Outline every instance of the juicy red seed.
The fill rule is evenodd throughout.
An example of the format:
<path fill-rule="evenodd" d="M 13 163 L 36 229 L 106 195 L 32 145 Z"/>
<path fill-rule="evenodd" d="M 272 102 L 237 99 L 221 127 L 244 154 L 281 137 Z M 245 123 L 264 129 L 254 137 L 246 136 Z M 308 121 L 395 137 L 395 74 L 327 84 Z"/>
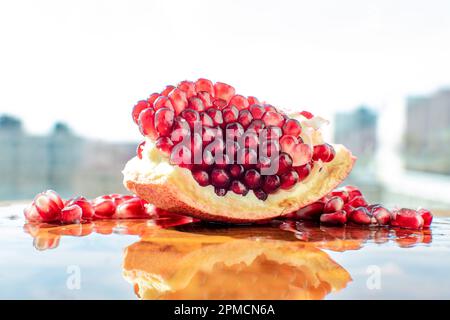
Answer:
<path fill-rule="evenodd" d="M 39 213 L 34 203 L 29 204 L 24 210 L 24 214 L 27 221 L 36 222 L 42 221 L 42 218 Z"/>
<path fill-rule="evenodd" d="M 190 128 L 188 123 L 185 119 L 180 116 L 178 116 L 174 118 L 173 130 L 171 134 L 171 140 L 175 143 L 177 143 L 183 140 L 186 136 L 190 135 Z"/>
<path fill-rule="evenodd" d="M 171 85 L 167 85 L 165 89 L 161 92 L 161 96 L 168 96 L 169 94 L 175 87 Z"/>
<path fill-rule="evenodd" d="M 259 144 L 259 139 L 258 135 L 254 132 L 250 131 L 251 132 L 246 132 L 242 137 L 243 146 L 240 147 L 244 147 L 256 150 Z"/>
<path fill-rule="evenodd" d="M 247 128 L 249 126 L 253 119 L 253 117 L 250 111 L 248 110 L 240 110 L 238 117 L 238 122 L 245 128 Z"/>
<path fill-rule="evenodd" d="M 299 113 L 305 117 L 305 118 L 310 119 L 314 117 L 313 114 L 307 111 L 303 111 Z"/>
<path fill-rule="evenodd" d="M 212 119 L 207 113 L 203 112 L 201 112 L 200 115 L 200 121 L 202 122 L 202 126 L 207 127 L 213 127 L 214 125 L 214 123 Z"/>
<path fill-rule="evenodd" d="M 347 191 L 343 190 L 335 190 L 330 193 L 331 196 L 337 196 L 341 198 L 344 202 L 344 203 L 348 202 L 349 198 L 349 195 Z"/>
<path fill-rule="evenodd" d="M 244 172 L 244 167 L 242 165 L 236 164 L 232 164 L 229 169 L 229 170 L 231 177 L 236 178 L 240 178 Z"/>
<path fill-rule="evenodd" d="M 237 153 L 241 148 L 237 142 L 228 140 L 226 144 L 226 153 L 228 156 L 229 160 L 233 161 L 232 162 L 232 163 L 236 161 L 233 160 L 237 160 Z"/>
<path fill-rule="evenodd" d="M 223 119 L 226 124 L 234 122 L 238 119 L 239 111 L 236 106 L 228 106 L 222 110 Z"/>
<path fill-rule="evenodd" d="M 299 122 L 295 119 L 289 119 L 285 121 L 285 122 L 282 129 L 283 129 L 283 134 L 288 135 L 295 136 L 293 137 L 298 137 L 301 133 L 302 128 Z"/>
<path fill-rule="evenodd" d="M 336 225 L 342 225 L 346 223 L 347 219 L 345 211 L 336 211 L 338 212 L 323 214 L 320 216 L 320 220 L 322 223 Z"/>
<path fill-rule="evenodd" d="M 141 142 L 138 146 L 136 150 L 137 155 L 139 159 L 142 159 L 142 152 L 145 146 L 145 141 Z"/>
<path fill-rule="evenodd" d="M 209 175 L 206 171 L 200 170 L 194 170 L 196 171 L 192 171 L 192 175 L 199 185 L 205 187 L 203 186 L 208 186 L 210 182 L 209 181 Z"/>
<path fill-rule="evenodd" d="M 44 222 L 48 222 L 57 220 L 59 217 L 61 209 L 56 202 L 52 200 L 52 199 L 48 194 L 44 193 L 39 193 L 41 194 L 36 195 L 33 202 L 39 214 Z"/>
<path fill-rule="evenodd" d="M 229 123 L 226 125 L 225 132 L 226 137 L 231 140 L 236 140 L 236 139 L 241 137 L 244 134 L 245 130 L 240 123 L 236 122 L 232 122 L 234 123 Z"/>
<path fill-rule="evenodd" d="M 256 170 L 255 169 L 251 169 L 247 171 L 246 171 L 244 175 L 244 181 L 247 187 L 251 189 L 259 189 L 261 186 L 261 177 L 260 173 Z"/>
<path fill-rule="evenodd" d="M 369 211 L 364 207 L 358 207 L 352 211 L 348 213 L 348 219 L 356 224 L 367 225 L 371 223 L 371 219 Z"/>
<path fill-rule="evenodd" d="M 297 172 L 294 170 L 290 170 L 290 171 L 285 173 L 280 176 L 281 183 L 280 188 L 286 190 L 291 189 L 298 181 L 298 177 L 299 179 Z"/>
<path fill-rule="evenodd" d="M 263 106 L 266 112 L 269 111 L 274 112 L 278 112 L 275 107 L 269 104 L 263 104 Z"/>
<path fill-rule="evenodd" d="M 203 102 L 200 98 L 196 97 L 192 97 L 190 98 L 189 99 L 189 108 L 200 112 L 205 110 L 205 107 Z"/>
<path fill-rule="evenodd" d="M 292 167 L 292 162 L 293 164 L 292 158 L 286 153 L 281 153 L 275 161 L 278 161 L 278 169 L 277 174 L 279 174 L 280 175 L 290 171 Z"/>
<path fill-rule="evenodd" d="M 64 207 L 61 211 L 61 216 L 60 218 L 62 223 L 76 223 L 80 221 L 82 217 L 82 211 L 81 207 L 75 204 L 72 205 Z"/>
<path fill-rule="evenodd" d="M 423 218 L 424 222 L 423 226 L 424 228 L 428 228 L 431 225 L 433 217 L 432 213 L 428 210 L 422 208 L 417 211 L 422 218 Z"/>
<path fill-rule="evenodd" d="M 202 78 L 199 78 L 195 83 L 195 88 L 196 92 L 206 92 L 209 94 L 213 94 L 214 92 L 214 88 L 213 84 L 210 80 Z"/>
<path fill-rule="evenodd" d="M 254 167 L 257 163 L 257 154 L 254 150 L 245 148 L 243 149 L 238 151 L 237 157 L 237 161 L 238 163 L 243 165 L 245 169 L 248 169 Z"/>
<path fill-rule="evenodd" d="M 70 200 L 68 204 L 66 205 L 70 205 L 74 204 L 79 206 L 82 210 L 82 218 L 86 220 L 91 220 L 94 215 L 94 210 L 92 204 L 85 198 L 80 196 L 74 199 Z"/>
<path fill-rule="evenodd" d="M 353 200 L 353 198 L 360 196 L 362 196 L 362 192 L 356 187 L 352 186 L 345 186 L 344 189 L 348 194 L 348 199 L 349 201 Z"/>
<path fill-rule="evenodd" d="M 135 123 L 138 124 L 139 114 L 144 110 L 151 107 L 149 103 L 147 101 L 143 100 L 140 100 L 133 108 L 132 113 L 132 117 Z"/>
<path fill-rule="evenodd" d="M 326 144 L 318 145 L 314 146 L 313 155 L 313 160 L 316 161 L 320 160 L 324 162 L 329 162 L 334 159 L 334 149 L 331 145 L 324 143 Z"/>
<path fill-rule="evenodd" d="M 150 105 L 150 107 L 153 107 L 154 103 L 154 101 L 161 95 L 158 93 L 152 93 L 147 100 L 147 101 Z"/>
<path fill-rule="evenodd" d="M 223 169 L 213 169 L 211 173 L 211 184 L 216 187 L 221 188 L 227 188 L 230 182 L 230 177 L 228 173 Z"/>
<path fill-rule="evenodd" d="M 169 95 L 168 97 L 172 104 L 176 115 L 180 114 L 183 110 L 187 107 L 188 103 L 185 92 L 177 88 L 175 88 Z"/>
<path fill-rule="evenodd" d="M 265 201 L 267 199 L 268 195 L 267 193 L 260 189 L 257 189 L 253 190 L 253 191 L 256 197 L 260 200 Z"/>
<path fill-rule="evenodd" d="M 416 211 L 415 210 L 407 209 L 403 208 L 393 212 L 393 220 L 391 221 L 391 225 L 394 226 L 402 228 L 413 229 L 420 229 L 424 226 L 424 221 L 420 214 Z"/>
<path fill-rule="evenodd" d="M 377 221 L 379 225 L 389 225 L 391 220 L 392 215 L 390 211 L 385 208 L 381 206 L 376 206 L 378 207 L 373 208 L 371 212 L 372 216 L 374 216 Z"/>
<path fill-rule="evenodd" d="M 297 138 L 293 136 L 289 135 L 283 135 L 280 139 L 279 141 L 281 148 L 282 151 L 290 154 L 294 151 L 293 150 L 295 147 L 299 142 Z"/>
<path fill-rule="evenodd" d="M 200 117 L 199 113 L 195 110 L 191 109 L 186 109 L 181 113 L 181 117 L 183 117 L 188 123 L 190 127 L 190 128 L 194 128 L 194 125 L 195 123 L 200 121 Z"/>
<path fill-rule="evenodd" d="M 266 111 L 263 116 L 262 119 L 264 123 L 268 126 L 274 126 L 281 127 L 283 124 L 285 120 L 283 116 L 280 114 L 274 111 Z"/>
<path fill-rule="evenodd" d="M 272 193 L 273 193 L 279 189 L 281 181 L 280 180 L 279 176 L 275 175 L 269 175 L 271 176 L 266 176 L 263 182 L 262 190 L 269 194 Z"/>
<path fill-rule="evenodd" d="M 196 94 L 195 88 L 195 84 L 193 82 L 185 80 L 185 81 L 180 82 L 177 87 L 181 90 L 185 92 L 188 99 Z"/>
<path fill-rule="evenodd" d="M 256 104 L 249 106 L 249 111 L 250 111 L 254 119 L 262 119 L 263 116 L 266 111 L 265 110 L 263 106 Z"/>
<path fill-rule="evenodd" d="M 51 190 L 48 190 L 44 192 L 49 198 L 51 200 L 56 204 L 59 209 L 61 209 L 64 207 L 64 203 L 60 195 L 55 191 Z"/>
<path fill-rule="evenodd" d="M 148 215 L 145 208 L 145 202 L 142 200 L 138 198 L 133 198 L 122 202 L 117 206 L 116 211 L 115 217 L 119 219 L 129 219 L 144 218 L 148 217 Z"/>
<path fill-rule="evenodd" d="M 215 99 L 213 102 L 213 106 L 218 109 L 220 110 L 224 109 L 227 105 L 227 101 L 222 99 Z"/>
<path fill-rule="evenodd" d="M 303 219 L 310 220 L 319 220 L 321 215 L 322 215 L 324 207 L 324 203 L 320 201 L 317 201 L 300 209 L 297 211 L 290 214 L 289 213 L 289 218 Z"/>
<path fill-rule="evenodd" d="M 325 213 L 329 213 L 338 211 L 342 210 L 344 205 L 344 201 L 339 197 L 335 196 L 336 197 L 332 197 L 325 203 L 324 207 L 324 211 Z"/>
<path fill-rule="evenodd" d="M 268 126 L 264 131 L 263 138 L 270 140 L 279 140 L 282 135 L 282 131 L 281 128 L 274 126 Z"/>
<path fill-rule="evenodd" d="M 269 140 L 263 142 L 260 148 L 261 152 L 261 154 L 265 156 L 266 155 L 273 158 L 278 156 L 280 152 L 280 147 L 278 141 L 274 140 Z"/>
<path fill-rule="evenodd" d="M 112 216 L 115 212 L 116 208 L 116 205 L 112 199 L 104 199 L 100 197 L 93 200 L 93 206 L 95 213 L 95 217 L 100 218 L 108 218 Z"/>
<path fill-rule="evenodd" d="M 326 162 L 331 162 L 335 157 L 336 152 L 334 148 L 330 145 L 328 145 L 329 149 L 329 156 Z"/>
<path fill-rule="evenodd" d="M 252 130 L 259 134 L 265 127 L 265 125 L 263 121 L 261 120 L 255 119 L 257 120 L 253 120 L 248 127 L 248 130 Z"/>
<path fill-rule="evenodd" d="M 215 190 L 216 195 L 219 196 L 225 196 L 227 192 L 227 189 L 223 188 L 220 188 L 216 187 Z"/>
<path fill-rule="evenodd" d="M 206 92 L 207 91 L 197 92 L 197 97 L 201 99 L 205 108 L 210 108 L 212 105 L 212 99 L 210 93 Z"/>
<path fill-rule="evenodd" d="M 158 149 L 167 154 L 171 154 L 170 153 L 172 150 L 174 144 L 173 144 L 172 140 L 168 137 L 161 137 L 157 139 L 155 145 Z"/>
<path fill-rule="evenodd" d="M 221 131 L 215 128 L 207 127 L 202 127 L 202 137 L 203 145 L 207 145 L 216 139 L 216 137 L 220 134 L 217 132 L 221 132 Z"/>
<path fill-rule="evenodd" d="M 160 136 L 169 136 L 172 130 L 173 125 L 174 121 L 174 115 L 175 117 L 174 111 L 168 108 L 162 108 L 158 110 L 157 110 L 154 117 L 155 117 L 154 123 L 156 131 L 158 132 Z"/>
<path fill-rule="evenodd" d="M 249 105 L 250 106 L 254 104 L 260 104 L 259 100 L 256 97 L 252 96 L 248 96 L 247 98 Z"/>
<path fill-rule="evenodd" d="M 157 133 L 154 124 L 154 117 L 155 113 L 154 109 L 150 108 L 144 110 L 140 113 L 138 123 L 139 121 L 139 128 L 141 133 L 145 136 L 149 136 L 153 139 L 157 137 Z"/>
<path fill-rule="evenodd" d="M 237 194 L 245 196 L 248 192 L 248 189 L 241 181 L 237 180 L 233 180 L 230 186 L 230 190 Z"/>
<path fill-rule="evenodd" d="M 248 108 L 249 104 L 248 99 L 241 95 L 234 95 L 231 99 L 229 103 L 230 106 L 235 106 L 237 109 L 242 110 Z"/>
<path fill-rule="evenodd" d="M 368 204 L 365 199 L 361 196 L 356 196 L 358 197 L 353 198 L 348 204 L 356 208 L 359 207 L 364 207 L 368 205 Z"/>
<path fill-rule="evenodd" d="M 225 100 L 228 103 L 235 94 L 235 89 L 231 86 L 227 84 L 219 82 L 214 83 L 214 92 L 215 92 L 214 96 L 217 98 Z"/>
<path fill-rule="evenodd" d="M 222 113 L 221 111 L 214 108 L 210 108 L 206 110 L 206 113 L 210 116 L 213 121 L 215 126 L 219 126 L 223 124 L 223 118 Z"/>
<path fill-rule="evenodd" d="M 295 167 L 293 168 L 295 169 L 299 176 L 299 182 L 302 181 L 308 177 L 311 171 L 311 167 L 310 164 L 306 164 L 306 165 Z"/>
<path fill-rule="evenodd" d="M 167 96 L 161 96 L 157 98 L 154 103 L 154 107 L 155 111 L 162 108 L 168 108 L 174 110 L 174 108 L 171 101 L 170 100 Z"/>

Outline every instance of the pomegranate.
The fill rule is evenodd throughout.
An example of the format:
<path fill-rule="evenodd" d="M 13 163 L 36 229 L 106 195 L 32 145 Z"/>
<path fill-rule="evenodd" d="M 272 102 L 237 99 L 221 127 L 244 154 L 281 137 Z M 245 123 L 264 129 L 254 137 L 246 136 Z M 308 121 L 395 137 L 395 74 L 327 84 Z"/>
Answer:
<path fill-rule="evenodd" d="M 61 222 L 70 224 L 73 223 L 79 223 L 82 218 L 82 211 L 81 207 L 75 204 L 67 206 L 65 206 L 61 211 Z"/>
<path fill-rule="evenodd" d="M 238 94 L 232 86 L 221 82 L 214 83 L 207 79 L 202 78 L 195 81 L 183 81 L 175 87 L 168 86 L 152 101 L 139 102 L 132 112 L 133 118 L 145 139 L 145 143 L 138 150 L 137 157 L 129 161 L 124 171 L 124 184 L 129 190 L 158 207 L 177 213 L 183 213 L 209 220 L 231 222 L 248 222 L 273 218 L 301 208 L 319 199 L 329 192 L 347 176 L 355 159 L 342 145 L 333 146 L 323 141 L 320 131 L 320 125 L 323 121 L 306 112 L 287 115 L 278 108 L 266 103 L 262 103 L 255 97 Z M 155 170 L 165 168 L 161 174 L 151 174 L 150 170 Z"/>
<path fill-rule="evenodd" d="M 402 208 L 403 209 L 395 210 L 393 213 L 393 219 L 391 223 L 393 227 L 394 226 L 402 228 L 411 229 L 422 229 L 424 225 L 424 220 L 421 215 L 421 214 L 414 210 Z"/>

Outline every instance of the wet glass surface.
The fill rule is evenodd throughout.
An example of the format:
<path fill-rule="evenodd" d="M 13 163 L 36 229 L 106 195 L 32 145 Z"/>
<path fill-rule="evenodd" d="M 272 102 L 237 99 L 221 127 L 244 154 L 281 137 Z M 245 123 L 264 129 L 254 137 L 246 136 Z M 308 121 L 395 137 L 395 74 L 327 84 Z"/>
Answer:
<path fill-rule="evenodd" d="M 400 229 L 345 227 L 325 227 L 309 223 L 276 221 L 269 225 L 235 227 L 219 225 L 192 223 L 191 219 L 179 216 L 165 217 L 153 220 L 95 221 L 89 224 L 60 226 L 25 224 L 22 215 L 22 205 L 0 206 L 0 235 L 2 248 L 0 252 L 0 299 L 268 299 L 396 299 L 401 298 L 450 299 L 450 278 L 447 273 L 450 268 L 450 218 L 436 218 L 430 230 L 415 231 Z"/>

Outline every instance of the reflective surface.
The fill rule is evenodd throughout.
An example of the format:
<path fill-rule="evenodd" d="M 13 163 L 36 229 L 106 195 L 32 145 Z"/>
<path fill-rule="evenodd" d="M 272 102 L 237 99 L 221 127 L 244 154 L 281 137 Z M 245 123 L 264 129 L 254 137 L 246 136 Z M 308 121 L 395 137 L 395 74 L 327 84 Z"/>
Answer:
<path fill-rule="evenodd" d="M 138 299 L 336 299 L 421 298 L 450 299 L 450 278 L 447 273 L 450 268 L 450 218 L 436 218 L 432 230 L 414 231 L 396 229 L 347 227 L 343 228 L 318 226 L 310 223 L 274 222 L 270 225 L 235 227 L 194 222 L 189 218 L 178 216 L 165 217 L 153 220 L 97 221 L 88 224 L 61 226 L 24 224 L 21 213 L 22 205 L 0 207 L 0 235 L 2 246 L 0 253 L 0 298 L 5 299 Z"/>

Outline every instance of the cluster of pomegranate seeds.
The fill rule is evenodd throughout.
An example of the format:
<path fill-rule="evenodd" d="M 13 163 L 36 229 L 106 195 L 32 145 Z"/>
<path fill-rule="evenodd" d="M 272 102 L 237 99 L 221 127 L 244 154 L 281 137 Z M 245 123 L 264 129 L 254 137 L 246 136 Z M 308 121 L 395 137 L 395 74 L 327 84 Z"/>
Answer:
<path fill-rule="evenodd" d="M 338 225 L 343 225 L 347 223 L 353 223 L 358 225 L 377 226 L 391 226 L 410 229 L 416 229 L 429 228 L 433 217 L 430 211 L 423 209 L 414 210 L 410 209 L 395 209 L 391 211 L 379 204 L 368 204 L 364 197 L 359 189 L 353 186 L 346 186 L 332 192 L 318 201 L 288 215 L 289 219 L 310 220 L 315 220 L 325 224 Z"/>
<path fill-rule="evenodd" d="M 85 222 L 94 219 L 125 219 L 148 218 L 151 216 L 146 207 L 147 202 L 133 195 L 128 195 L 114 194 L 101 196 L 90 201 L 81 196 L 65 201 L 53 190 L 48 190 L 37 195 L 31 204 L 24 209 L 24 214 L 26 219 L 31 222 L 59 222 L 64 224 Z"/>
<path fill-rule="evenodd" d="M 301 137 L 302 125 L 298 120 L 289 117 L 270 104 L 262 103 L 256 98 L 251 96 L 246 97 L 236 93 L 232 86 L 219 82 L 214 83 L 206 79 L 199 79 L 195 81 L 182 81 L 176 86 L 168 86 L 160 93 L 154 93 L 146 100 L 139 101 L 134 107 L 132 113 L 133 120 L 139 127 L 142 134 L 155 142 L 155 146 L 170 157 L 171 163 L 191 170 L 193 177 L 202 188 L 211 185 L 218 196 L 224 196 L 229 190 L 244 197 L 251 190 L 259 200 L 265 200 L 269 194 L 274 193 L 281 189 L 286 190 L 290 189 L 307 178 L 315 161 L 329 162 L 334 159 L 335 151 L 331 145 L 327 144 L 312 146 L 304 143 Z M 312 119 L 314 115 L 304 110 L 300 115 L 307 119 Z M 143 142 L 137 148 L 137 157 L 142 158 Z"/>

